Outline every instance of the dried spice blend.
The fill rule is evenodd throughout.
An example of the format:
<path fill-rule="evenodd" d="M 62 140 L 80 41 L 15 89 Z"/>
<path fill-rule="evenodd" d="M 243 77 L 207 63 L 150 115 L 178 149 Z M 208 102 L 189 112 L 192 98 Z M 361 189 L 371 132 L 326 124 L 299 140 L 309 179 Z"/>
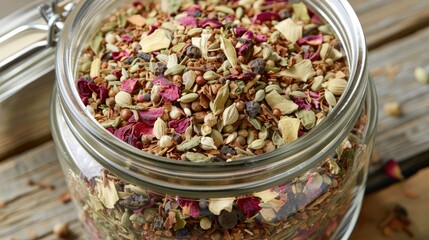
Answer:
<path fill-rule="evenodd" d="M 281 149 L 285 149 L 299 138 L 317 131 L 316 127 L 333 111 L 346 89 L 350 75 L 342 45 L 331 28 L 301 2 L 275 1 L 170 1 L 137 1 L 129 6 L 119 8 L 101 24 L 79 58 L 76 82 L 77 92 L 88 113 L 113 136 L 146 153 L 180 162 L 191 162 L 203 165 L 229 164 L 259 158 Z M 155 190 L 131 181 L 132 177 L 126 177 L 99 163 L 83 150 L 82 141 L 67 140 L 77 166 L 66 171 L 73 198 L 80 207 L 82 220 L 91 238 L 100 239 L 328 239 L 339 234 L 338 229 L 348 221 L 350 209 L 355 209 L 355 199 L 365 179 L 364 166 L 368 153 L 363 140 L 368 127 L 367 109 L 361 107 L 356 114 L 358 120 L 330 154 L 309 170 L 289 180 L 264 189 L 234 196 L 193 198 Z M 180 183 L 182 175 L 170 181 Z M 130 161 L 124 156 L 123 162 Z"/>

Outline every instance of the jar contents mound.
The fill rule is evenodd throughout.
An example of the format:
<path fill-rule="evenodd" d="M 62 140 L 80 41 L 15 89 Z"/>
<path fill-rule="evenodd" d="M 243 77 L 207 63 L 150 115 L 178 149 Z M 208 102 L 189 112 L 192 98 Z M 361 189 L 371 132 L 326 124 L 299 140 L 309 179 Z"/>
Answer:
<path fill-rule="evenodd" d="M 103 127 L 125 142 L 148 153 L 173 159 L 196 162 L 223 162 L 266 153 L 292 142 L 312 129 L 333 109 L 346 87 L 349 72 L 339 41 L 328 26 L 302 3 L 290 3 L 283 1 L 215 1 L 197 1 L 150 1 L 143 3 L 136 2 L 128 8 L 119 9 L 99 28 L 81 57 L 77 86 L 79 94 L 87 109 Z"/>

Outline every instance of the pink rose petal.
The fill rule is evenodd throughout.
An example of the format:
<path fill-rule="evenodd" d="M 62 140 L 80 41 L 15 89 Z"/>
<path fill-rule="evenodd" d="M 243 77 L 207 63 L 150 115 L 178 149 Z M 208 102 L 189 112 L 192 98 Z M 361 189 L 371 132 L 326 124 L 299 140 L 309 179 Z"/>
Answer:
<path fill-rule="evenodd" d="M 201 21 L 199 25 L 200 27 L 204 27 L 209 26 L 214 29 L 222 28 L 223 24 L 217 20 L 211 19 L 206 19 L 202 21 Z"/>
<path fill-rule="evenodd" d="M 192 16 L 189 16 L 185 17 L 178 19 L 178 22 L 182 25 L 186 27 L 196 27 L 198 26 L 196 18 Z"/>
<path fill-rule="evenodd" d="M 137 79 L 127 79 L 122 82 L 119 88 L 121 91 L 125 91 L 126 92 L 131 93 L 135 92 L 139 90 L 141 86 L 139 80 Z"/>
<path fill-rule="evenodd" d="M 257 24 L 261 24 L 266 21 L 279 20 L 280 20 L 280 15 L 278 13 L 274 12 L 264 12 L 257 14 L 254 18 L 253 22 Z"/>
<path fill-rule="evenodd" d="M 243 211 L 246 215 L 247 218 L 249 218 L 253 216 L 259 212 L 262 208 L 259 206 L 260 202 L 261 201 L 257 198 L 253 197 L 246 197 L 248 198 L 243 198 L 237 199 L 236 203 Z"/>
<path fill-rule="evenodd" d="M 168 122 L 169 128 L 171 128 L 175 129 L 176 132 L 180 134 L 183 134 L 189 126 L 190 124 L 190 119 L 188 118 L 182 118 L 184 119 L 172 120 Z"/>
<path fill-rule="evenodd" d="M 298 40 L 297 43 L 300 46 L 307 44 L 315 46 L 322 44 L 323 40 L 323 38 L 322 34 L 318 34 L 320 35 L 312 35 L 304 37 Z"/>

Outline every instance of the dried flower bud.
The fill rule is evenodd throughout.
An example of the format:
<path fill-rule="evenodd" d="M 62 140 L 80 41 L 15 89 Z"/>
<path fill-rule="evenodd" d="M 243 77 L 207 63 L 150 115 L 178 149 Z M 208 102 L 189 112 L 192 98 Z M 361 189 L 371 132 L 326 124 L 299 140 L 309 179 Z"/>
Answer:
<path fill-rule="evenodd" d="M 132 98 L 129 92 L 120 91 L 115 95 L 115 99 L 116 105 L 121 106 L 133 105 L 132 104 Z"/>
<path fill-rule="evenodd" d="M 171 136 L 165 135 L 161 137 L 158 143 L 160 147 L 165 148 L 169 148 L 173 146 L 174 144 L 174 140 Z"/>
<path fill-rule="evenodd" d="M 256 139 L 258 140 L 254 140 L 248 147 L 250 149 L 256 150 L 261 149 L 264 147 L 265 143 L 266 142 L 262 139 Z"/>
<path fill-rule="evenodd" d="M 170 118 L 176 120 L 181 117 L 182 113 L 176 106 L 172 106 L 171 109 L 171 111 L 169 113 Z"/>
<path fill-rule="evenodd" d="M 203 124 L 201 127 L 201 133 L 203 136 L 207 136 L 208 135 L 212 132 L 212 128 L 208 125 L 207 124 Z"/>
<path fill-rule="evenodd" d="M 210 113 L 207 114 L 204 118 L 204 123 L 209 126 L 212 127 L 216 125 L 217 123 L 217 118 L 214 114 L 210 112 Z"/>
<path fill-rule="evenodd" d="M 190 90 L 193 86 L 195 83 L 197 76 L 195 72 L 195 71 L 190 70 L 190 71 L 185 72 L 182 77 L 183 81 L 183 85 L 184 85 L 186 90 Z"/>
<path fill-rule="evenodd" d="M 158 117 L 154 124 L 153 132 L 155 136 L 157 139 L 161 139 L 163 136 L 167 134 L 167 124 L 162 119 Z"/>
<path fill-rule="evenodd" d="M 214 150 L 218 148 L 215 145 L 214 140 L 210 137 L 202 137 L 201 140 L 200 145 L 202 149 L 207 150 Z"/>
<path fill-rule="evenodd" d="M 235 123 L 239 118 L 239 113 L 236 107 L 235 108 L 235 104 L 232 104 L 232 105 L 225 109 L 222 116 L 223 118 L 223 125 L 226 126 Z"/>
<path fill-rule="evenodd" d="M 204 73 L 203 78 L 208 81 L 219 79 L 217 78 L 220 76 L 213 71 L 208 71 Z"/>
<path fill-rule="evenodd" d="M 161 96 L 160 94 L 162 90 L 162 87 L 159 85 L 154 85 L 152 88 L 150 96 L 150 100 L 155 103 L 157 103 L 161 100 Z"/>
<path fill-rule="evenodd" d="M 330 79 L 328 83 L 328 90 L 334 94 L 335 95 L 341 95 L 344 91 L 347 86 L 347 81 L 343 79 Z"/>

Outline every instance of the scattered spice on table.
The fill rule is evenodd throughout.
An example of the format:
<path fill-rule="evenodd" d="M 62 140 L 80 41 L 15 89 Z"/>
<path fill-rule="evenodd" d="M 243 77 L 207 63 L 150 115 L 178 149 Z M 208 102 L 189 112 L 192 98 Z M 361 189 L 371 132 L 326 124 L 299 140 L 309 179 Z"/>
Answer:
<path fill-rule="evenodd" d="M 68 190 L 64 192 L 59 196 L 58 200 L 59 198 L 59 200 L 62 204 L 66 204 L 70 202 L 71 200 L 71 195 L 69 191 Z"/>
<path fill-rule="evenodd" d="M 29 179 L 27 183 L 30 186 L 36 186 L 40 188 L 41 189 L 47 189 L 51 191 L 55 190 L 55 186 L 51 184 L 47 184 L 40 181 L 36 181 L 32 179 Z"/>
<path fill-rule="evenodd" d="M 380 228 L 382 229 L 383 235 L 387 237 L 391 237 L 393 236 L 399 232 L 404 232 L 411 240 L 414 236 L 413 232 L 409 229 L 409 228 L 411 224 L 411 220 L 409 218 L 407 210 L 402 206 L 398 204 L 393 207 L 393 208 L 389 214 L 384 221 L 380 224 Z"/>
<path fill-rule="evenodd" d="M 57 223 L 53 228 L 53 232 L 56 237 L 61 239 L 65 239 L 69 236 L 70 232 L 68 226 L 69 225 L 65 222 L 60 222 L 62 223 Z"/>
<path fill-rule="evenodd" d="M 386 66 L 385 70 L 387 78 L 390 80 L 392 80 L 396 77 L 397 73 L 401 70 L 401 66 L 398 64 L 396 65 L 392 65 Z"/>
<path fill-rule="evenodd" d="M 392 102 L 387 102 L 385 103 L 383 108 L 384 112 L 387 116 L 398 117 L 402 115 L 402 108 L 400 103 L 396 101 L 390 101 Z"/>
<path fill-rule="evenodd" d="M 428 74 L 424 68 L 420 67 L 416 67 L 414 73 L 415 79 L 420 83 L 424 84 L 428 84 L 429 82 L 429 78 Z"/>
<path fill-rule="evenodd" d="M 402 171 L 397 161 L 393 159 L 389 159 L 384 165 L 384 168 L 385 172 L 390 178 L 398 180 L 403 180 L 404 178 Z"/>
<path fill-rule="evenodd" d="M 109 18 L 94 35 L 80 60 L 79 75 L 76 83 L 79 95 L 87 110 L 105 129 L 121 140 L 148 153 L 167 158 L 198 163 L 227 162 L 272 151 L 296 140 L 310 131 L 326 117 L 337 104 L 348 84 L 349 70 L 339 41 L 329 26 L 303 4 L 284 1 L 259 1 L 252 4 L 245 1 L 217 1 L 216 5 L 209 1 L 187 1 L 181 4 L 175 1 L 134 2 L 132 7 L 117 10 L 116 15 Z M 104 170 L 103 177 L 89 179 L 71 174 L 70 182 L 78 203 L 82 205 L 87 226 L 95 236 L 102 238 L 115 233 L 115 238 L 170 239 L 194 238 L 209 239 L 269 239 L 272 234 L 283 231 L 291 238 L 303 239 L 311 235 L 319 238 L 332 236 L 342 217 L 351 206 L 352 194 L 346 195 L 341 203 L 333 198 L 340 192 L 349 167 L 348 162 L 352 159 L 359 144 L 350 137 L 341 144 L 334 155 L 323 161 L 322 165 L 290 183 L 246 196 L 208 199 L 189 199 L 157 193 L 126 182 Z M 352 134 L 359 134 L 368 119 L 362 116 Z"/>

